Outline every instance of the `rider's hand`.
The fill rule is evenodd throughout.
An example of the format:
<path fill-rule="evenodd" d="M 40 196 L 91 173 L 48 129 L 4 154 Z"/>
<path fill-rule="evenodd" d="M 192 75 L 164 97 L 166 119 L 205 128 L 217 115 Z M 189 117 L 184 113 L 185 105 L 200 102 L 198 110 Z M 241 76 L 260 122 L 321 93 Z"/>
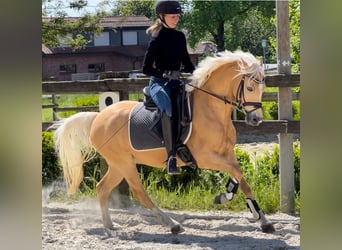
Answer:
<path fill-rule="evenodd" d="M 179 80 L 180 76 L 180 71 L 179 71 L 173 70 L 175 71 L 167 71 L 163 73 L 163 77 L 168 79 L 171 80 Z"/>

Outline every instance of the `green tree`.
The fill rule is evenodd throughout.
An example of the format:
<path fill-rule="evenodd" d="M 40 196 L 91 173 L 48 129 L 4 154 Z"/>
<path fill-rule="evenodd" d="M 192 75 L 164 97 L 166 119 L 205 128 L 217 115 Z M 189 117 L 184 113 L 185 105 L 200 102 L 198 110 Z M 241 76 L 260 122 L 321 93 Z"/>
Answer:
<path fill-rule="evenodd" d="M 290 32 L 290 38 L 291 56 L 292 72 L 297 74 L 300 70 L 300 1 L 298 0 L 289 0 L 289 10 Z M 271 46 L 274 48 L 275 52 L 277 47 L 277 42 L 276 37 L 272 37 L 271 39 L 270 37 L 270 42 Z M 275 24 L 276 24 L 276 17 L 272 18 L 271 17 L 271 22 Z M 276 59 L 276 54 L 275 57 Z"/>
<path fill-rule="evenodd" d="M 261 45 L 261 40 L 265 39 L 268 41 L 276 36 L 276 26 L 269 20 L 271 20 L 269 16 L 265 16 L 262 11 L 259 7 L 254 7 L 245 12 L 245 18 L 234 18 L 231 29 L 233 30 L 227 34 L 231 36 L 226 37 L 226 41 L 229 47 L 227 49 L 231 50 L 240 49 L 244 51 L 248 51 L 255 55 L 263 55 L 263 49 Z M 266 53 L 267 63 L 276 62 L 274 55 L 276 54 L 275 49 L 267 43 L 267 48 L 265 52 Z"/>
<path fill-rule="evenodd" d="M 290 38 L 291 54 L 292 68 L 294 73 L 298 73 L 300 70 L 300 1 L 298 0 L 290 0 L 289 3 L 290 26 Z"/>
<path fill-rule="evenodd" d="M 225 23 L 232 19 L 237 12 L 240 8 L 240 3 L 235 1 L 234 2 L 216 1 L 184 1 L 184 3 L 188 8 L 184 8 L 184 14 L 181 20 L 181 24 L 187 31 L 189 36 L 188 39 L 190 46 L 193 47 L 201 40 L 204 39 L 212 40 L 217 46 L 218 51 L 221 51 L 225 49 L 224 37 L 225 31 Z"/>
<path fill-rule="evenodd" d="M 154 19 L 155 17 L 154 10 L 155 0 L 116 0 L 114 4 L 114 9 L 112 12 L 113 15 L 125 16 L 138 15 L 143 15 L 150 19 Z"/>
<path fill-rule="evenodd" d="M 74 49 L 81 49 L 85 47 L 89 41 L 81 34 L 87 33 L 92 34 L 99 34 L 103 29 L 98 25 L 101 19 L 106 13 L 102 11 L 98 11 L 94 14 L 85 14 L 81 17 L 77 19 L 72 19 L 68 17 L 65 8 L 67 7 L 78 10 L 84 9 L 87 5 L 87 0 L 73 0 L 69 1 L 55 0 L 56 1 L 48 0 L 42 0 L 42 44 L 43 44 L 49 47 L 55 47 L 61 45 L 63 41 L 70 45 Z"/>
<path fill-rule="evenodd" d="M 257 55 L 262 55 L 261 40 L 275 35 L 275 25 L 270 22 L 270 18 L 275 16 L 275 1 L 269 1 L 262 2 L 256 1 L 204 1 L 180 0 L 184 14 L 182 15 L 179 26 L 187 31 L 188 37 L 188 41 L 191 47 L 195 47 L 200 41 L 213 41 L 217 46 L 218 52 L 227 49 L 234 50 L 239 48 L 250 52 Z M 145 0 L 141 1 L 131 0 L 117 0 L 112 14 L 117 15 L 144 15 L 153 20 L 156 18 L 154 11 L 155 0 Z M 271 48 L 267 50 L 270 59 L 275 50 Z"/>
<path fill-rule="evenodd" d="M 274 2 L 242 1 L 197 1 L 185 0 L 182 1 L 184 8 L 184 14 L 181 20 L 181 26 L 185 28 L 188 32 L 189 36 L 188 40 L 191 47 L 194 47 L 200 40 L 207 39 L 213 41 L 217 46 L 218 51 L 222 51 L 229 47 L 229 49 L 236 49 L 229 46 L 228 42 L 235 39 L 235 33 L 233 26 L 236 19 L 245 19 L 248 11 L 255 8 L 259 10 L 260 15 L 268 17 L 274 15 Z"/>

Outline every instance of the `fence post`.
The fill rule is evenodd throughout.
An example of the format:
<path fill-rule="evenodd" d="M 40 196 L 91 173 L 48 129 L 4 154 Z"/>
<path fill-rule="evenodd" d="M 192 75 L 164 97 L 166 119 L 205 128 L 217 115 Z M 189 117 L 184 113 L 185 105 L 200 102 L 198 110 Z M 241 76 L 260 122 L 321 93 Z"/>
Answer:
<path fill-rule="evenodd" d="M 128 91 L 125 90 L 121 90 L 123 91 L 119 91 L 120 97 L 120 101 L 127 100 L 129 100 L 129 91 L 127 90 Z"/>
<path fill-rule="evenodd" d="M 279 151 L 280 185 L 280 203 L 281 211 L 286 213 L 293 214 L 294 212 L 294 167 L 293 144 L 293 134 L 283 133 L 279 133 Z M 289 1 L 277 0 L 276 2 L 277 24 L 278 68 L 278 73 L 280 74 L 291 75 L 290 39 L 289 30 Z M 278 103 L 278 119 L 283 120 L 292 120 L 292 92 L 290 87 L 283 87 L 279 86 Z"/>
<path fill-rule="evenodd" d="M 54 94 L 51 95 L 51 99 L 53 106 L 52 110 L 53 114 L 52 112 L 53 117 L 53 121 L 57 121 L 58 120 L 58 116 L 56 107 L 58 104 L 57 105 L 56 95 Z"/>

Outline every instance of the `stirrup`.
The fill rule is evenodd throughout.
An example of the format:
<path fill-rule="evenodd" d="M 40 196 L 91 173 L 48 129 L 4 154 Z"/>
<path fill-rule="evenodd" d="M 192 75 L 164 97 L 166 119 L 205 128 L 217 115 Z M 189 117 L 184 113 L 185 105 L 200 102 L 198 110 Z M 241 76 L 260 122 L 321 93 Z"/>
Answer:
<path fill-rule="evenodd" d="M 179 169 L 177 168 L 176 161 L 176 157 L 170 156 L 167 161 L 167 173 L 170 175 L 179 175 L 180 173 Z"/>

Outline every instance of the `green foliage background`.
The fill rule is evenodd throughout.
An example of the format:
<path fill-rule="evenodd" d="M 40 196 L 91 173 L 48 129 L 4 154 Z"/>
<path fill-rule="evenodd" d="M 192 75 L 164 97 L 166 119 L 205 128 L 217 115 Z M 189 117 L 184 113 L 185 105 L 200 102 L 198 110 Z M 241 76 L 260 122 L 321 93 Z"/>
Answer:
<path fill-rule="evenodd" d="M 55 151 L 53 143 L 53 133 L 51 132 L 43 132 L 42 135 L 42 185 L 46 185 L 50 184 L 54 181 L 60 176 L 61 176 L 62 172 L 58 164 L 58 157 Z"/>

